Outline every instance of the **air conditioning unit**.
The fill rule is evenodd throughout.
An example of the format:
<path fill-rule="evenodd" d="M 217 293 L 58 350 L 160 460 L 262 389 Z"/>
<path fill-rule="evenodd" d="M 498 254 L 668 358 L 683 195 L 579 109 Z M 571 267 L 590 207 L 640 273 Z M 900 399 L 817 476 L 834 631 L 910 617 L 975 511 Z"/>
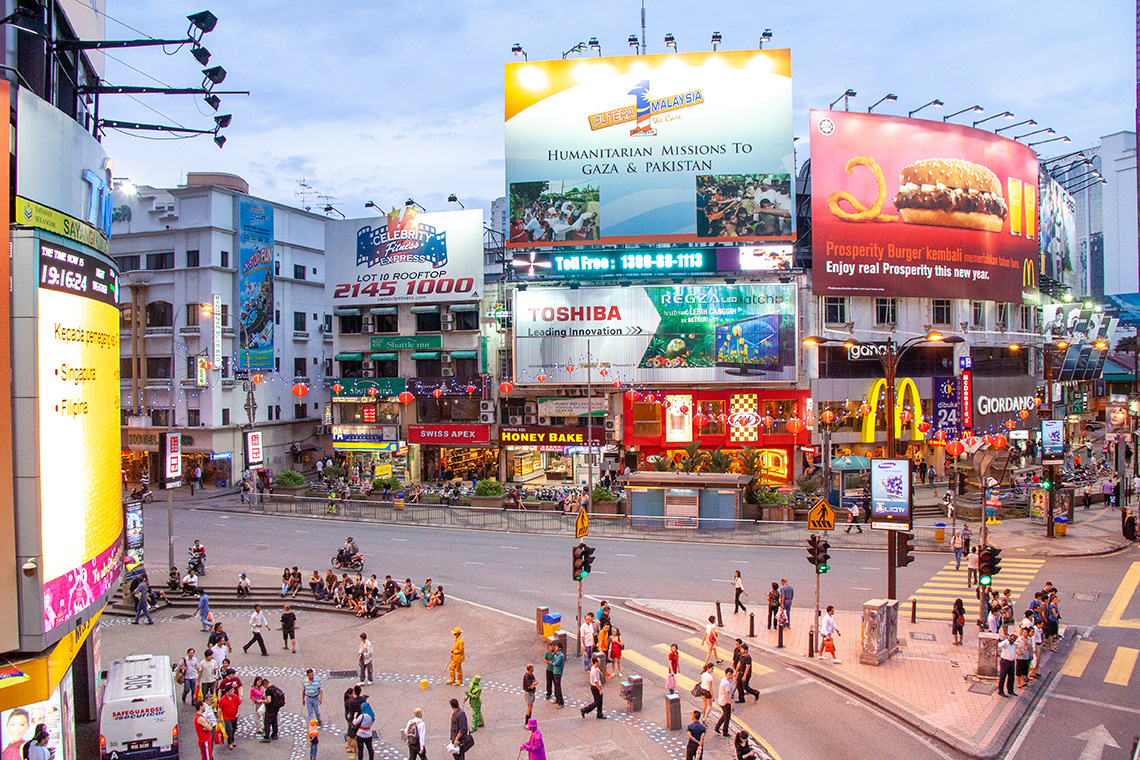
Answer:
<path fill-rule="evenodd" d="M 606 431 L 615 431 L 617 428 L 617 421 L 614 419 L 606 419 L 604 425 Z"/>
<path fill-rule="evenodd" d="M 541 426 L 551 426 L 551 418 L 547 416 L 540 416 L 537 420 L 537 424 Z"/>
<path fill-rule="evenodd" d="M 443 354 L 441 357 L 441 364 L 449 364 L 453 362 L 453 360 L 450 354 Z"/>
<path fill-rule="evenodd" d="M 519 416 L 509 416 L 508 421 L 509 425 L 518 426 L 523 424 L 523 417 Z"/>
<path fill-rule="evenodd" d="M 527 401 L 525 404 L 525 412 L 528 414 L 537 414 L 538 408 L 537 402 Z"/>
<path fill-rule="evenodd" d="M 441 377 L 455 377 L 455 369 L 451 367 L 443 367 L 441 370 Z"/>
<path fill-rule="evenodd" d="M 495 415 L 493 411 L 484 411 L 480 413 L 480 424 L 494 424 L 495 420 Z"/>
<path fill-rule="evenodd" d="M 525 424 L 533 425 L 538 422 L 538 417 L 535 415 L 526 415 L 524 418 Z"/>
<path fill-rule="evenodd" d="M 561 397 L 566 397 L 567 393 L 566 389 L 562 388 L 557 388 L 555 391 L 555 395 Z"/>
<path fill-rule="evenodd" d="M 441 315 L 441 324 L 447 324 L 452 323 L 456 320 L 454 314 L 448 312 Z"/>
<path fill-rule="evenodd" d="M 367 370 L 373 369 L 375 365 L 372 361 L 362 361 L 362 369 Z"/>
<path fill-rule="evenodd" d="M 370 333 L 374 332 L 374 328 L 373 321 L 371 317 L 362 317 L 362 333 Z"/>
<path fill-rule="evenodd" d="M 489 400 L 480 401 L 480 413 L 493 413 L 495 409 L 495 403 Z"/>
<path fill-rule="evenodd" d="M 585 393 L 582 389 L 573 388 L 568 390 L 568 395 L 572 397 L 581 397 L 585 395 Z"/>
<path fill-rule="evenodd" d="M 374 369 L 364 369 L 361 375 L 365 378 L 373 378 L 376 376 Z"/>
<path fill-rule="evenodd" d="M 455 329 L 455 322 L 453 314 L 448 313 L 441 316 L 441 331 L 451 331 Z"/>
<path fill-rule="evenodd" d="M 607 430 L 605 434 L 605 440 L 608 442 L 617 442 L 617 432 L 613 431 Z"/>

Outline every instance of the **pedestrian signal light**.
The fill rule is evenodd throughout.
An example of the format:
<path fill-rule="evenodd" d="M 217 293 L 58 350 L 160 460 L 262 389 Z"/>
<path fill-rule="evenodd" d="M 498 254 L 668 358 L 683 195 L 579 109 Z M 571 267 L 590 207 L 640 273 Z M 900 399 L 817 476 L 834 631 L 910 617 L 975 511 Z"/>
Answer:
<path fill-rule="evenodd" d="M 1049 476 L 1047 475 L 1041 478 L 1041 486 L 1043 490 L 1048 491 L 1052 490 L 1053 484 Z"/>
<path fill-rule="evenodd" d="M 897 544 L 896 561 L 896 567 L 905 567 L 912 563 L 915 559 L 914 533 L 901 532 L 896 535 Z"/>
<path fill-rule="evenodd" d="M 979 584 L 983 586 L 987 586 L 991 585 L 994 572 L 994 558 L 995 556 L 993 547 L 984 546 L 979 551 Z"/>
<path fill-rule="evenodd" d="M 990 575 L 991 581 L 994 576 L 998 575 L 1001 571 L 1001 549 L 996 547 L 989 547 L 991 552 L 991 568 Z"/>
<path fill-rule="evenodd" d="M 829 560 L 830 556 L 828 552 L 830 545 L 825 539 L 819 538 L 817 545 L 817 558 L 816 569 L 818 574 L 826 574 L 829 570 Z"/>
<path fill-rule="evenodd" d="M 819 537 L 815 534 L 811 534 L 807 541 L 808 545 L 807 558 L 812 565 L 818 567 L 818 551 Z"/>

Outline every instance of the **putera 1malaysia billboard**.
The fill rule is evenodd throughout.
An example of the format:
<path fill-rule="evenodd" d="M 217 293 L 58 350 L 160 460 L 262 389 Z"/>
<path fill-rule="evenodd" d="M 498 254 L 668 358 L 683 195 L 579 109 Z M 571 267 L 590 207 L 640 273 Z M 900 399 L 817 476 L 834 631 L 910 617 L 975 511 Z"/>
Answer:
<path fill-rule="evenodd" d="M 811 111 L 813 292 L 817 295 L 977 298 L 980 293 L 990 300 L 1016 302 L 1038 297 L 1038 166 L 1036 153 L 1023 145 L 982 130 L 926 120 L 833 111 Z"/>
<path fill-rule="evenodd" d="M 413 206 L 399 210 L 394 209 L 384 218 L 357 219 L 330 223 L 326 229 L 326 292 L 334 306 L 412 302 L 433 303 L 481 299 L 483 280 L 482 211 L 475 210 L 418 214 Z"/>
<path fill-rule="evenodd" d="M 1089 293 L 1087 253 L 1078 250 L 1076 236 L 1075 200 L 1071 194 L 1064 189 L 1062 185 L 1044 173 L 1041 177 L 1040 228 L 1041 273 L 1069 287 L 1074 295 L 1079 297 Z"/>
<path fill-rule="evenodd" d="M 240 369 L 274 369 L 274 209 L 271 203 L 247 196 L 239 196 L 237 200 L 239 236 L 238 250 L 239 280 L 238 306 L 239 346 L 238 364 Z"/>
<path fill-rule="evenodd" d="M 593 383 L 621 382 L 625 383 L 794 382 L 797 378 L 796 288 L 792 284 L 555 289 L 538 288 L 516 291 L 514 302 L 515 351 L 515 383 L 522 384 L 548 382 L 583 384 L 587 383 L 587 341 Z"/>
<path fill-rule="evenodd" d="M 505 101 L 506 165 L 509 202 L 509 245 L 519 247 L 606 244 L 794 240 L 793 176 L 794 172 L 790 55 L 789 50 L 752 50 L 511 63 L 506 65 Z"/>

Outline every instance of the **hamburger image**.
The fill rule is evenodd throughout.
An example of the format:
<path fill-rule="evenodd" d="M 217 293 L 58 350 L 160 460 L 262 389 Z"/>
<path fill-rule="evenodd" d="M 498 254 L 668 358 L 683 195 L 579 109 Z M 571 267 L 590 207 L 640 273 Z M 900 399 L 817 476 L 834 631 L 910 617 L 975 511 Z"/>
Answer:
<path fill-rule="evenodd" d="M 1001 231 L 1008 212 L 1000 181 L 993 171 L 983 166 L 959 159 L 926 159 L 912 163 L 900 171 L 900 189 L 893 202 L 905 223 L 974 229 L 996 232 Z"/>

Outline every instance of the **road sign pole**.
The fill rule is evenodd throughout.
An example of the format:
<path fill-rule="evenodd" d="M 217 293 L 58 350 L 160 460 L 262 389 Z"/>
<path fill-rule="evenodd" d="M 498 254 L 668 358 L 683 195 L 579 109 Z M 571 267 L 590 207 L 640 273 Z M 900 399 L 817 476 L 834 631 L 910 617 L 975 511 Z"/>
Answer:
<path fill-rule="evenodd" d="M 817 566 L 815 577 L 814 610 L 814 614 L 812 628 L 814 632 L 814 648 L 817 650 L 822 647 L 822 641 L 820 638 L 819 626 L 820 614 L 820 576 L 819 569 Z M 809 652 L 809 656 L 814 655 L 816 652 Z"/>
<path fill-rule="evenodd" d="M 896 531 L 891 530 L 887 532 L 888 537 L 887 546 L 887 598 L 892 600 L 896 598 L 896 575 L 897 553 L 897 540 Z"/>
<path fill-rule="evenodd" d="M 576 638 L 577 645 L 576 648 L 576 652 L 577 656 L 581 656 L 582 652 L 581 631 L 582 619 L 582 580 L 579 578 L 577 586 L 577 616 L 578 634 Z"/>

